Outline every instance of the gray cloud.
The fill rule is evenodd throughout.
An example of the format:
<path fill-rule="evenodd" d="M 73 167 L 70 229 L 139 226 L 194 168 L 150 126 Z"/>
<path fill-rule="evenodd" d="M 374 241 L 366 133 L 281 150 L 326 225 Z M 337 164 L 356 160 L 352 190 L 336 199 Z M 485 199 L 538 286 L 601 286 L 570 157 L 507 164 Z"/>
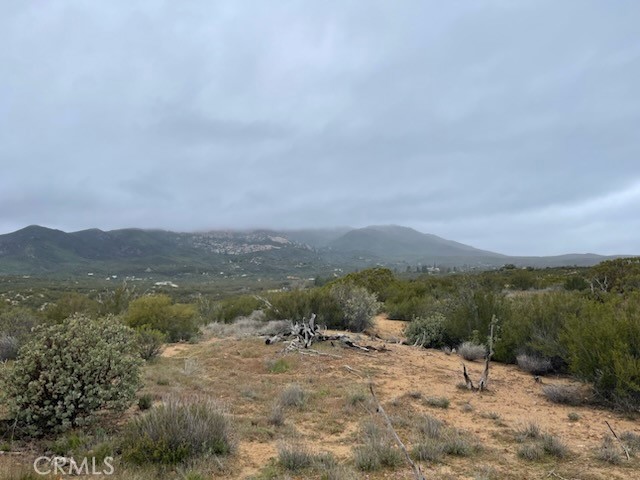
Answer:
<path fill-rule="evenodd" d="M 185 230 L 225 227 L 310 227 L 399 223 L 488 249 L 515 254 L 556 254 L 568 252 L 639 253 L 637 210 L 640 205 L 640 91 L 640 4 L 630 0 L 611 5 L 594 1 L 547 1 L 401 2 L 246 2 L 193 0 L 182 2 L 88 2 L 64 0 L 53 2 L 2 2 L 0 11 L 0 133 L 0 232 L 7 232 L 34 223 L 70 230 L 85 228 L 152 227 Z"/>

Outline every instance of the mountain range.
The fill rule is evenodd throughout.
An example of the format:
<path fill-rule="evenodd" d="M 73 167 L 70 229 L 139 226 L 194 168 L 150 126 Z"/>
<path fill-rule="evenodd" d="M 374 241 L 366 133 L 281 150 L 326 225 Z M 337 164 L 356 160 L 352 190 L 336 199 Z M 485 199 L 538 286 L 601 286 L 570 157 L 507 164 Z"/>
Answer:
<path fill-rule="evenodd" d="M 0 275 L 111 274 L 138 275 L 153 272 L 164 274 L 192 273 L 226 275 L 319 273 L 342 269 L 349 270 L 379 265 L 400 269 L 420 265 L 470 269 L 489 269 L 508 264 L 537 267 L 570 265 L 589 266 L 611 257 L 592 254 L 573 254 L 551 257 L 512 257 L 484 250 L 405 227 L 389 225 L 360 228 L 343 227 L 330 229 L 287 230 L 216 231 L 184 233 L 159 230 L 125 229 L 108 231 L 93 229 L 69 233 L 40 226 L 30 226 L 12 233 L 0 235 Z"/>

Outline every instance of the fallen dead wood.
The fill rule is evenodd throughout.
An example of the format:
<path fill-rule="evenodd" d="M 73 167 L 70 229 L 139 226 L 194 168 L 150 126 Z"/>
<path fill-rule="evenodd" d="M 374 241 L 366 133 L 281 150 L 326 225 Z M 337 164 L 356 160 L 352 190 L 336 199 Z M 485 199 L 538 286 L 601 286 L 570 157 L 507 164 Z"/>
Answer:
<path fill-rule="evenodd" d="M 281 342 L 286 342 L 285 351 L 308 351 L 311 346 L 316 343 L 329 341 L 333 347 L 337 344 L 345 348 L 350 348 L 363 353 L 380 352 L 385 352 L 389 351 L 386 345 L 378 346 L 367 344 L 362 344 L 356 341 L 348 335 L 344 334 L 340 334 L 328 335 L 322 332 L 316 321 L 316 315 L 314 314 L 307 320 L 303 319 L 300 323 L 296 322 L 291 324 L 289 331 L 280 332 L 265 339 L 265 344 L 269 345 Z M 313 352 L 320 354 L 320 352 Z"/>
<path fill-rule="evenodd" d="M 369 383 L 369 388 L 374 401 L 376 405 L 377 412 L 384 418 L 388 428 L 394 437 L 398 446 L 404 454 L 407 461 L 413 469 L 415 478 L 418 480 L 426 480 L 426 478 L 423 474 L 419 466 L 414 463 L 404 444 L 395 430 L 391 421 L 376 396 L 373 387 L 373 383 Z"/>

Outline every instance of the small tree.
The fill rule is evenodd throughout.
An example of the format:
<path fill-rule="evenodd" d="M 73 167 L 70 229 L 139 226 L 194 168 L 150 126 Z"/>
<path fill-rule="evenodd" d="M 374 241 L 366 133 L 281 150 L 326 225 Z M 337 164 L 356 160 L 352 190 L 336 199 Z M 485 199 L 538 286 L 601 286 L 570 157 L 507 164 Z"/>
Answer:
<path fill-rule="evenodd" d="M 122 411 L 132 404 L 139 384 L 139 367 L 142 361 L 138 353 L 134 332 L 130 329 L 111 318 L 95 320 L 82 316 L 75 316 L 53 325 L 42 325 L 36 328 L 32 337 L 21 349 L 17 360 L 4 380 L 3 390 L 11 417 L 31 435 L 39 436 L 49 432 L 59 432 L 91 422 L 100 410 Z"/>

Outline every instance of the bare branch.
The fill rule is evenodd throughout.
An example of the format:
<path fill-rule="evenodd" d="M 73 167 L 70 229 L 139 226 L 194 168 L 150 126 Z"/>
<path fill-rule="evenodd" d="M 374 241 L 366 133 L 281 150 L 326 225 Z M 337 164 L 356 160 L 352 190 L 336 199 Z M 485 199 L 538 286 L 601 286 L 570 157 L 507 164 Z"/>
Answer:
<path fill-rule="evenodd" d="M 377 412 L 381 414 L 385 420 L 388 427 L 395 439 L 397 444 L 404 454 L 407 461 L 411 466 L 414 472 L 414 475 L 417 480 L 426 480 L 426 478 L 423 474 L 419 466 L 416 465 L 411 458 L 405 446 L 401 440 L 397 433 L 393 427 L 392 423 L 378 400 L 375 394 L 373 387 L 373 383 L 369 383 L 369 388 L 377 407 Z"/>

